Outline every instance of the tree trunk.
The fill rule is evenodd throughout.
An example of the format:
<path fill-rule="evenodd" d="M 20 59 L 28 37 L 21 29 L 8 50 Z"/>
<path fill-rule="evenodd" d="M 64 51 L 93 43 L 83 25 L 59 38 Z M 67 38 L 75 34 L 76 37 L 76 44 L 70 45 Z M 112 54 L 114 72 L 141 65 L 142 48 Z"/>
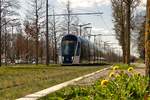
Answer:
<path fill-rule="evenodd" d="M 130 64 L 130 37 L 131 31 L 130 30 L 131 24 L 130 26 L 131 12 L 131 0 L 127 0 L 126 5 L 126 38 L 125 36 L 126 40 L 126 45 L 127 43 L 126 48 L 126 64 Z"/>
<path fill-rule="evenodd" d="M 145 54 L 146 68 L 146 77 L 147 75 L 150 79 L 150 0 L 147 0 L 147 11 L 146 24 L 146 30 L 145 34 L 146 32 L 145 37 Z M 150 90 L 150 80 L 149 78 L 148 86 L 148 90 Z"/>
<path fill-rule="evenodd" d="M 148 76 L 148 84 L 147 89 L 148 93 L 146 93 L 144 97 L 145 97 L 145 100 L 148 100 L 150 92 L 150 0 L 147 0 L 147 9 L 146 22 L 145 37 L 145 56 L 146 68 L 146 72 L 145 70 L 146 74 L 147 78 Z"/>
<path fill-rule="evenodd" d="M 123 63 L 125 63 L 125 59 L 126 55 L 125 46 L 122 47 L 123 55 L 123 59 L 122 57 Z"/>
<path fill-rule="evenodd" d="M 125 2 L 121 1 L 121 12 L 122 10 L 121 17 L 121 28 L 122 40 L 122 44 L 123 58 L 123 63 L 125 63 L 126 52 L 126 48 L 125 35 L 125 21 L 124 12 L 123 14 L 124 8 L 123 3 Z"/>

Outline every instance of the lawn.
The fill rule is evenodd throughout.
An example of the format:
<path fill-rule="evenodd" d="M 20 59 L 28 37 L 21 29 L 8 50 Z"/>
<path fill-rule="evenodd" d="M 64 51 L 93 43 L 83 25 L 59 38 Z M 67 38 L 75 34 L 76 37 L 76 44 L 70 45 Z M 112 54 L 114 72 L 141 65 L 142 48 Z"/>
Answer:
<path fill-rule="evenodd" d="M 32 66 L 26 65 L 22 65 L 24 66 L 19 65 L 17 66 L 1 67 L 0 70 L 0 100 L 12 100 L 26 95 L 32 93 L 49 87 L 55 85 L 72 79 L 98 70 L 99 70 L 105 67 L 103 67 L 97 66 L 99 67 L 78 67 L 72 66 L 68 67 L 64 66 L 63 67 L 59 66 L 55 67 L 54 66 L 48 67 L 42 65 L 38 66 L 36 66 L 30 65 Z"/>

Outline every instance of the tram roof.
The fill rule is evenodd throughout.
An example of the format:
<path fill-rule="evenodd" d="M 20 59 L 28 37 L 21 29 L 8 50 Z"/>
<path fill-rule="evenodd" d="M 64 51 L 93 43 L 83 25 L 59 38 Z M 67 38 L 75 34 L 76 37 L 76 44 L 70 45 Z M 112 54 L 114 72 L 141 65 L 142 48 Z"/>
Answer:
<path fill-rule="evenodd" d="M 74 35 L 72 34 L 68 34 L 66 35 L 61 39 L 64 40 L 69 40 L 69 39 L 81 42 L 90 42 L 90 41 L 80 36 Z"/>
<path fill-rule="evenodd" d="M 72 34 L 69 34 L 65 35 L 62 39 L 62 41 L 67 40 L 74 40 L 84 44 L 89 45 L 92 47 L 93 46 L 95 46 L 92 42 L 86 39 L 81 36 L 79 36 Z"/>

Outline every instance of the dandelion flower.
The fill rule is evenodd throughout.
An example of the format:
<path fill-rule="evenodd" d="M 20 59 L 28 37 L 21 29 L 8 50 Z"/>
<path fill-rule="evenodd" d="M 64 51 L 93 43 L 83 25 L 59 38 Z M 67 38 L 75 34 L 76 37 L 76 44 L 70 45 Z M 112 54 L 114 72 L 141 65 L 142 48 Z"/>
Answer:
<path fill-rule="evenodd" d="M 118 73 L 116 76 L 117 78 L 121 77 Z"/>
<path fill-rule="evenodd" d="M 142 75 L 138 72 L 134 75 L 140 76 Z"/>
<path fill-rule="evenodd" d="M 101 82 L 101 86 L 106 86 L 107 85 L 109 81 L 107 80 L 102 80 Z"/>
<path fill-rule="evenodd" d="M 133 71 L 133 67 L 129 67 L 128 70 L 128 72 L 132 72 Z"/>
<path fill-rule="evenodd" d="M 119 66 L 115 66 L 114 65 L 113 70 L 115 70 L 119 69 Z"/>
<path fill-rule="evenodd" d="M 114 71 L 113 73 L 112 71 L 109 75 L 110 78 L 115 77 Z"/>

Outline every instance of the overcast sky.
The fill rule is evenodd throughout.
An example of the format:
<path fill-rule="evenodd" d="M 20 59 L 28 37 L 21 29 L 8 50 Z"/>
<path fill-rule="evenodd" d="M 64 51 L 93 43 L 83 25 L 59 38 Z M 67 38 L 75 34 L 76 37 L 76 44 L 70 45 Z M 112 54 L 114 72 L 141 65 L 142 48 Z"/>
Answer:
<path fill-rule="evenodd" d="M 72 13 L 83 12 L 103 12 L 102 16 L 79 16 L 80 20 L 80 24 L 92 23 L 92 34 L 113 34 L 113 29 L 112 31 L 113 26 L 112 19 L 112 13 L 110 0 L 70 0 L 71 4 Z M 49 0 L 49 2 L 50 6 L 55 8 L 57 14 L 58 13 L 64 13 L 64 9 L 66 9 L 65 7 L 67 0 Z M 19 0 L 21 3 L 22 7 L 21 12 L 21 16 L 24 16 L 25 10 L 26 9 L 28 9 L 25 2 L 29 0 Z M 104 36 L 100 38 L 104 41 L 110 41 L 114 43 L 118 42 L 117 41 L 114 36 L 110 37 L 104 37 Z M 137 11 L 146 9 L 145 8 L 146 0 L 141 0 L 142 2 L 140 6 Z M 134 50 L 133 52 L 135 52 Z"/>

